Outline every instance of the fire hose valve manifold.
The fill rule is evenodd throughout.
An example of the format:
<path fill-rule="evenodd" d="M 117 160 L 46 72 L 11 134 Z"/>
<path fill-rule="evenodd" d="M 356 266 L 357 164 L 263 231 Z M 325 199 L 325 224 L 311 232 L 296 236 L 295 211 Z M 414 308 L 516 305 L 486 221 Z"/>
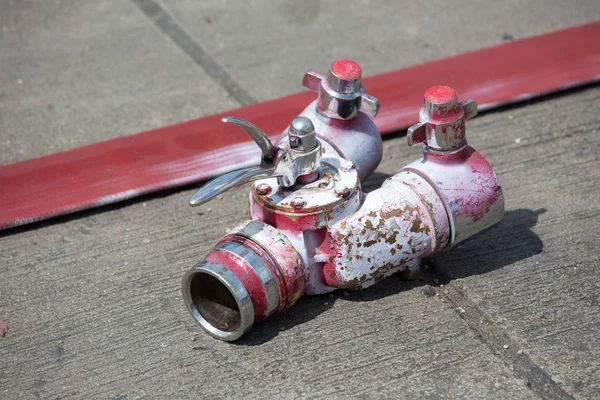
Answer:
<path fill-rule="evenodd" d="M 455 91 L 447 87 L 434 87 L 425 92 L 425 104 L 420 113 L 420 122 L 408 130 L 408 145 L 423 144 L 423 158 L 403 168 L 384 182 L 380 188 L 365 195 L 361 189 L 362 174 L 357 168 L 358 163 L 371 172 L 375 167 L 366 162 L 358 148 L 365 146 L 359 141 L 344 143 L 343 151 L 336 140 L 347 127 L 350 135 L 365 136 L 372 150 L 381 149 L 372 138 L 372 127 L 363 121 L 368 129 L 356 127 L 362 104 L 377 105 L 375 98 L 362 98 L 362 84 L 340 84 L 309 73 L 307 79 L 321 82 L 317 101 L 292 122 L 275 146 L 260 129 L 248 122 L 230 117 L 223 119 L 244 129 L 262 150 L 261 165 L 226 174 L 206 184 L 190 200 L 191 205 L 199 205 L 232 188 L 253 180 L 249 198 L 251 220 L 245 222 L 220 239 L 205 259 L 186 273 L 182 283 L 184 302 L 198 323 L 214 337 L 229 341 L 238 339 L 256 323 L 289 308 L 303 295 L 323 294 L 341 288 L 352 290 L 363 289 L 397 272 L 416 274 L 423 258 L 449 249 L 501 220 L 504 212 L 504 201 L 502 190 L 490 165 L 478 152 L 468 145 L 465 136 L 465 121 L 477 115 L 477 105 L 471 100 L 459 104 Z M 329 98 L 331 86 L 353 93 L 336 102 Z M 339 79 L 360 78 L 360 73 L 338 73 L 335 62 L 330 72 Z M 339 105 L 350 100 L 355 106 Z M 326 145 L 338 150 L 329 152 Z M 340 119 L 340 113 L 351 119 Z M 327 128 L 336 127 L 334 134 Z"/>

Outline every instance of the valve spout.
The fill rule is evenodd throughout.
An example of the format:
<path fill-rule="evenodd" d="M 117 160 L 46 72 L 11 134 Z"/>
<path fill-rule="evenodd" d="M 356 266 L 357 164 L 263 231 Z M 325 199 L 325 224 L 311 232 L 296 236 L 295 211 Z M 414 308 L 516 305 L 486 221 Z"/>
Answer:
<path fill-rule="evenodd" d="M 257 221 L 247 221 L 234 233 L 223 237 L 205 259 L 187 272 L 182 281 L 182 291 L 185 304 L 196 321 L 213 337 L 227 341 L 235 341 L 251 328 L 254 324 L 290 307 L 299 299 L 304 290 L 304 268 L 300 257 L 285 236 L 271 227 Z"/>
<path fill-rule="evenodd" d="M 242 283 L 232 272 L 222 265 L 204 262 L 194 267 L 184 276 L 182 285 L 184 301 L 189 310 L 198 323 L 208 332 L 215 337 L 223 340 L 230 341 L 236 340 L 252 327 L 254 320 L 254 309 L 250 295 Z"/>
<path fill-rule="evenodd" d="M 383 148 L 380 134 L 371 117 L 375 117 L 379 109 L 379 100 L 372 96 L 365 93 L 361 77 L 362 70 L 359 64 L 351 60 L 336 60 L 332 64 L 327 74 L 323 75 L 313 71 L 307 72 L 302 82 L 305 87 L 317 92 L 317 99 L 310 104 L 302 111 L 301 116 L 307 117 L 313 122 L 315 130 L 326 154 L 339 156 L 354 163 L 362 181 L 374 171 L 381 160 Z M 288 140 L 286 131 L 278 140 L 279 144 L 284 143 Z"/>

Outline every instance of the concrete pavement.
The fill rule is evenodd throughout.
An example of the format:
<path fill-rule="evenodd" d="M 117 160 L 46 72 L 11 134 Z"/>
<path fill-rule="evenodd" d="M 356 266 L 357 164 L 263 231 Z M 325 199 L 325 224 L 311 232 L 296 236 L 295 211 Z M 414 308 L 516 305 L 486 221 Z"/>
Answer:
<path fill-rule="evenodd" d="M 186 204 L 193 189 L 165 193 L 0 233 L 0 318 L 10 329 L 0 340 L 0 398 L 237 398 L 241 397 L 484 398 L 592 398 L 600 396 L 600 287 L 597 283 L 600 168 L 598 160 L 600 88 L 593 87 L 479 116 L 467 125 L 470 143 L 492 161 L 504 187 L 508 209 L 503 223 L 433 262 L 420 281 L 407 283 L 392 278 L 365 292 L 305 298 L 285 314 L 258 326 L 239 344 L 226 344 L 205 336 L 189 315 L 179 294 L 182 272 L 203 257 L 225 230 L 246 219 L 246 187 L 197 210 Z M 556 1 L 461 3 L 461 7 L 448 7 L 446 2 L 281 2 L 271 6 L 267 2 L 117 1 L 49 1 L 40 2 L 0 1 L 0 163 L 8 163 L 225 110 L 253 101 L 270 99 L 300 90 L 301 74 L 309 68 L 324 71 L 333 58 L 354 57 L 368 75 L 598 19 L 600 7 L 594 0 L 566 4 Z M 399 136 L 386 140 L 382 165 L 364 186 L 376 188 L 385 177 L 420 155 Z"/>

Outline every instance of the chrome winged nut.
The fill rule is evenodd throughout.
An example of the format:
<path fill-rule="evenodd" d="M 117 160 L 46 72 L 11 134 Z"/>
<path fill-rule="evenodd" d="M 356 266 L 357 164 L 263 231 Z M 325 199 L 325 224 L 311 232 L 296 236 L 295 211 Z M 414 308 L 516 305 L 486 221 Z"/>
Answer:
<path fill-rule="evenodd" d="M 309 71 L 304 75 L 302 85 L 314 91 L 318 92 L 318 100 L 317 107 L 321 113 L 333 118 L 346 120 L 356 117 L 360 111 L 372 117 L 377 115 L 379 108 L 379 101 L 374 97 L 365 93 L 361 78 L 362 70 L 358 63 L 351 60 L 344 59 L 333 62 L 326 76 L 320 74 L 314 71 Z"/>
<path fill-rule="evenodd" d="M 465 130 L 465 121 L 477 116 L 477 103 L 470 99 L 459 103 L 457 94 L 455 90 L 446 86 L 433 86 L 426 91 L 424 97 L 424 105 L 419 114 L 420 122 L 407 129 L 407 140 L 409 147 L 422 143 L 432 150 L 439 151 L 456 151 L 466 145 Z"/>

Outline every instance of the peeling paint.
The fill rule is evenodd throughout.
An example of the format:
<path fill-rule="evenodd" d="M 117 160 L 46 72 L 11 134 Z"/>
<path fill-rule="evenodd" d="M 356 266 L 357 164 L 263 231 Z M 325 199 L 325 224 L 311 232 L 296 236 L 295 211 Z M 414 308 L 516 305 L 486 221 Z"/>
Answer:
<path fill-rule="evenodd" d="M 264 319 L 273 312 L 273 298 L 277 297 L 278 312 L 287 309 L 304 294 L 319 294 L 342 288 L 353 290 L 364 289 L 395 273 L 400 272 L 411 280 L 418 276 L 422 259 L 440 251 L 445 250 L 501 220 L 504 210 L 504 200 L 501 188 L 490 164 L 476 151 L 466 144 L 464 125 L 466 113 L 470 118 L 476 114 L 475 102 L 468 101 L 460 105 L 434 105 L 437 120 L 427 123 L 436 135 L 445 135 L 443 146 L 437 149 L 424 144 L 423 158 L 414 162 L 383 182 L 381 188 L 367 194 L 363 193 L 360 186 L 359 157 L 351 162 L 331 153 L 323 155 L 317 180 L 288 187 L 281 186 L 275 177 L 254 182 L 249 198 L 250 214 L 253 220 L 244 223 L 222 239 L 206 259 L 224 265 L 235 275 L 230 281 L 240 280 L 251 297 L 256 320 Z M 227 253 L 224 247 L 231 242 L 241 243 L 255 258 L 258 268 L 254 268 L 244 255 Z M 277 283 L 278 297 L 255 269 L 269 270 Z M 428 95 L 435 100 L 457 94 L 449 88 L 439 87 Z M 336 150 L 346 141 L 336 137 Z M 352 149 L 358 154 L 360 146 L 354 141 Z M 334 126 L 346 127 L 343 123 L 327 121 Z M 328 133 L 334 137 L 340 132 L 333 130 Z M 349 136 L 356 139 L 354 130 Z"/>
<path fill-rule="evenodd" d="M 449 154 L 425 153 L 423 160 L 419 160 L 402 169 L 417 173 L 424 177 L 434 184 L 438 192 L 444 200 L 452 218 L 452 225 L 454 225 L 454 244 L 461 242 L 476 233 L 496 223 L 502 218 L 504 210 L 504 198 L 501 186 L 489 162 L 478 152 L 470 146 L 465 146 L 462 150 Z"/>
<path fill-rule="evenodd" d="M 449 227 L 443 203 L 432 186 L 415 174 L 401 174 L 388 179 L 381 188 L 367 195 L 364 204 L 358 211 L 341 222 L 332 226 L 328 233 L 331 247 L 335 254 L 324 266 L 324 274 L 328 284 L 339 288 L 358 289 L 367 287 L 388 275 L 406 268 L 405 264 L 426 256 L 448 243 L 449 235 Z M 444 243 L 439 244 L 436 237 L 441 237 Z M 436 222 L 441 214 L 442 223 Z M 415 191 L 414 187 L 419 187 L 419 192 Z M 446 232 L 441 235 L 438 231 Z"/>

